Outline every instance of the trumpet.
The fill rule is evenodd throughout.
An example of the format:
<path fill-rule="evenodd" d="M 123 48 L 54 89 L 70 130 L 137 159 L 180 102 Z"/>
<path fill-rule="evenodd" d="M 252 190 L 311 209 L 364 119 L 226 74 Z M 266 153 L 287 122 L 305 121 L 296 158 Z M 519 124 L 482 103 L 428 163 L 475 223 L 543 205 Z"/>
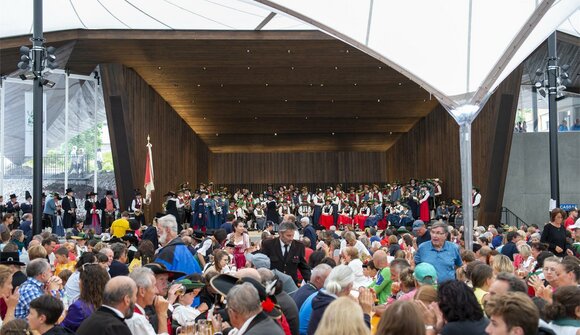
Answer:
<path fill-rule="evenodd" d="M 135 217 L 136 216 L 138 216 L 142 215 L 142 210 L 138 209 L 137 208 L 134 212 Z"/>

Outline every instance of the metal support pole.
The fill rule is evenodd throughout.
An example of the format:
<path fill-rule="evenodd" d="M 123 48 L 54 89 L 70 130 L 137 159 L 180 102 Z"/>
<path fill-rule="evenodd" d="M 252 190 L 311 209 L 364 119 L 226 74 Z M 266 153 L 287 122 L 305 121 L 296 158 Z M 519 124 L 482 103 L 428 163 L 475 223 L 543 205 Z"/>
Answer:
<path fill-rule="evenodd" d="M 5 139 L 5 110 L 6 88 L 7 82 L 2 78 L 0 78 L 0 98 L 1 102 L 0 109 L 0 195 L 4 195 L 4 177 L 5 155 L 4 147 Z"/>
<path fill-rule="evenodd" d="M 42 229 L 42 214 L 43 210 L 42 206 L 43 158 L 43 87 L 41 83 L 42 70 L 44 55 L 43 41 L 42 0 L 34 0 L 34 21 L 33 36 L 32 40 L 33 44 L 33 65 L 33 71 L 35 75 L 33 82 L 33 234 L 39 234 Z"/>
<path fill-rule="evenodd" d="M 548 37 L 548 66 L 547 70 L 548 80 L 548 91 L 549 97 L 548 101 L 549 113 L 549 136 L 550 158 L 550 171 L 551 193 L 551 199 L 556 201 L 556 207 L 559 207 L 560 203 L 559 181 L 558 164 L 558 121 L 556 95 L 557 95 L 557 76 L 558 74 L 556 44 L 556 31 Z"/>
<path fill-rule="evenodd" d="M 534 86 L 532 86 L 531 95 L 532 93 L 532 106 L 533 126 L 533 132 L 538 132 L 538 110 L 537 101 L 538 97 L 537 92 L 537 88 Z"/>
<path fill-rule="evenodd" d="M 460 158 L 461 166 L 462 202 L 464 226 L 464 230 L 465 246 L 466 250 L 472 250 L 473 242 L 473 220 L 472 191 L 472 181 L 471 134 L 471 120 L 465 121 L 459 123 L 460 130 L 459 131 Z"/>
<path fill-rule="evenodd" d="M 97 137 L 98 136 L 97 131 L 98 127 L 97 126 L 97 96 L 98 82 L 94 80 L 94 134 L 95 132 L 94 139 L 94 173 L 94 192 L 97 193 L 97 182 L 98 176 L 97 155 L 97 142 L 98 144 Z"/>
<path fill-rule="evenodd" d="M 63 194 L 66 194 L 66 190 L 68 187 L 69 163 L 69 140 L 68 136 L 69 120 L 69 75 L 65 73 L 65 118 L 64 141 L 65 145 L 64 162 L 64 187 Z"/>

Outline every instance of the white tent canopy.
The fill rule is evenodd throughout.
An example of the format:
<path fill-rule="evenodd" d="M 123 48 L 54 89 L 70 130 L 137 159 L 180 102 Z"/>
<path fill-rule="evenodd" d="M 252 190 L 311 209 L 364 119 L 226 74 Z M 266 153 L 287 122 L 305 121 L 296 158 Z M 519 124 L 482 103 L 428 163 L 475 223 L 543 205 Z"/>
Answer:
<path fill-rule="evenodd" d="M 446 0 L 442 1 L 424 0 L 388 1 L 360 0 L 356 1 L 342 0 L 255 0 L 265 5 L 298 18 L 370 54 L 403 73 L 436 95 L 439 100 L 450 109 L 465 104 L 480 105 L 504 78 L 555 30 L 561 25 L 565 31 L 577 34 L 580 29 L 579 0 L 540 1 L 536 0 Z"/>

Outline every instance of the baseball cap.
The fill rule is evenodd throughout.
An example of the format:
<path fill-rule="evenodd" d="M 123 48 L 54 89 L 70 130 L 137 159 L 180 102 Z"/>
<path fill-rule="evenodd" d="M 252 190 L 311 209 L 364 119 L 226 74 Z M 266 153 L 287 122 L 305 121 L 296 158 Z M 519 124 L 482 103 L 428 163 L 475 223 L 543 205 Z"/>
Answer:
<path fill-rule="evenodd" d="M 412 227 L 414 232 L 415 231 L 416 231 L 422 227 L 426 225 L 425 224 L 422 220 L 415 220 Z"/>
<path fill-rule="evenodd" d="M 246 254 L 246 260 L 252 263 L 256 269 L 263 268 L 270 269 L 270 267 L 271 263 L 269 258 L 264 254 L 260 253 L 255 253 L 257 254 Z"/>
<path fill-rule="evenodd" d="M 414 272 L 414 276 L 417 281 L 421 284 L 426 285 L 435 285 L 437 282 L 437 274 L 436 270 L 432 264 L 426 263 L 421 263 L 416 266 Z"/>

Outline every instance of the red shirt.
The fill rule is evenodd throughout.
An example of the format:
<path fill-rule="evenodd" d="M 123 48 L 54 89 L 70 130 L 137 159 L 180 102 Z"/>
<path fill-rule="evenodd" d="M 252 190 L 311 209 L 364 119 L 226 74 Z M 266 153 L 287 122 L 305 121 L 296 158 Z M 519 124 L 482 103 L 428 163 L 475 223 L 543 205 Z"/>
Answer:
<path fill-rule="evenodd" d="M 575 219 L 571 216 L 569 216 L 565 221 L 565 229 L 568 229 L 569 226 L 574 225 L 575 221 Z"/>

